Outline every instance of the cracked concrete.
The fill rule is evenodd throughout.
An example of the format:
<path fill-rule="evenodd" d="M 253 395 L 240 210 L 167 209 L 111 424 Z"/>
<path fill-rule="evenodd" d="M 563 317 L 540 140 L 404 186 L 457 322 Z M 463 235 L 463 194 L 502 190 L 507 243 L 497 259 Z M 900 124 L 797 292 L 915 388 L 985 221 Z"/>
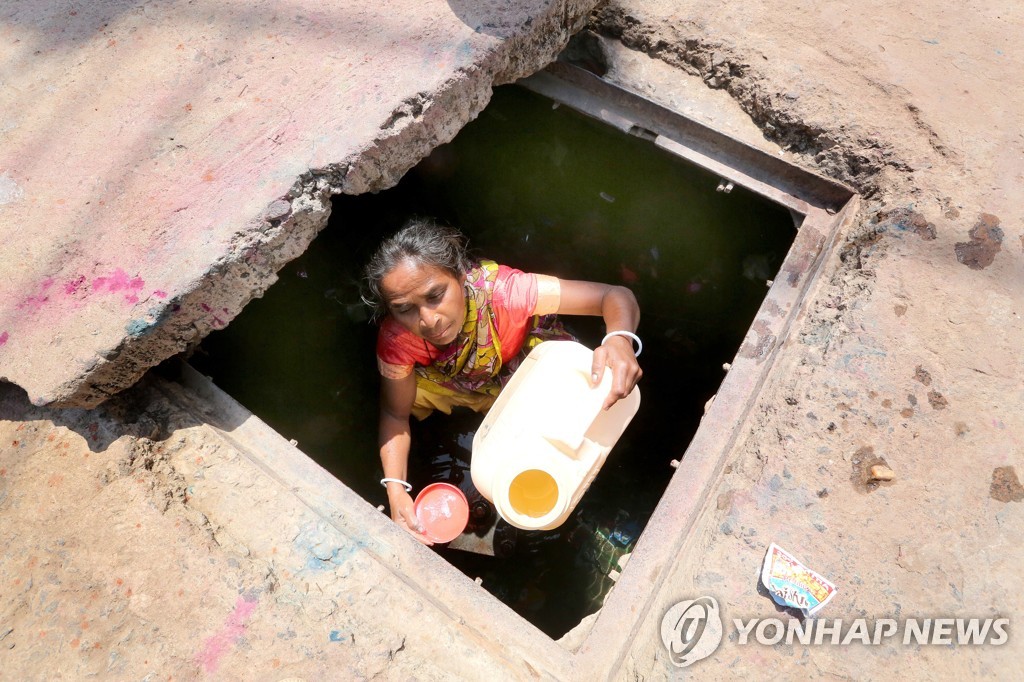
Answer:
<path fill-rule="evenodd" d="M 488 103 L 491 86 L 524 77 L 550 61 L 582 24 L 592 0 L 489 2 L 395 1 L 375 7 L 357 1 L 234 4 L 208 1 L 147 3 L 113 0 L 91 3 L 10 3 L 0 16 L 4 70 L 0 128 L 0 259 L 5 265 L 0 285 L 0 377 L 23 387 L 36 405 L 93 406 L 135 382 L 146 370 L 228 324 L 247 302 L 273 284 L 277 270 L 304 250 L 329 217 L 331 194 L 370 192 L 389 187 L 434 147 L 447 141 Z"/>

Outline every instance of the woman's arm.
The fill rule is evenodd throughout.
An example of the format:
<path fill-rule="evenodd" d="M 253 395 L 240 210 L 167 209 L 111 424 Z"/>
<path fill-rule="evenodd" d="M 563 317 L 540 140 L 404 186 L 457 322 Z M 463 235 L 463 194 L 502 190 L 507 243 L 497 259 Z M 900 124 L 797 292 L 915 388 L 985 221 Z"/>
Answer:
<path fill-rule="evenodd" d="M 408 460 L 411 440 L 409 419 L 416 392 L 415 373 L 401 379 L 382 378 L 381 403 L 379 426 L 380 455 L 383 467 L 384 477 L 407 480 L 408 470 Z M 400 483 L 387 482 L 387 491 L 391 516 L 396 523 L 410 531 L 418 540 L 428 545 L 434 544 L 425 536 L 415 514 L 412 498 Z"/>
<path fill-rule="evenodd" d="M 560 280 L 560 298 L 558 314 L 577 315 L 599 315 L 603 317 L 607 331 L 624 331 L 635 332 L 640 320 L 640 310 L 633 293 L 625 287 L 585 281 Z M 634 354 L 633 343 L 628 337 L 613 336 L 595 350 L 592 373 L 592 381 L 595 385 L 600 381 L 606 366 L 613 371 L 613 385 L 603 409 L 607 409 L 617 401 L 629 395 L 643 374 Z"/>

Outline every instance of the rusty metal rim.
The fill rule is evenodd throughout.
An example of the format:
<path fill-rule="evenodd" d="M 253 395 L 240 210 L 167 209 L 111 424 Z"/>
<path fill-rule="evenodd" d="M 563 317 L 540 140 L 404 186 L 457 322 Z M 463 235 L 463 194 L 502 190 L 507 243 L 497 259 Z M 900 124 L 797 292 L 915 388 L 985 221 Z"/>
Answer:
<path fill-rule="evenodd" d="M 836 214 L 854 194 L 853 190 L 838 182 L 796 166 L 782 158 L 752 147 L 733 136 L 718 131 L 570 64 L 555 62 L 543 71 L 521 80 L 518 84 L 629 134 L 653 141 L 655 145 L 717 175 L 804 215 L 814 206 Z"/>

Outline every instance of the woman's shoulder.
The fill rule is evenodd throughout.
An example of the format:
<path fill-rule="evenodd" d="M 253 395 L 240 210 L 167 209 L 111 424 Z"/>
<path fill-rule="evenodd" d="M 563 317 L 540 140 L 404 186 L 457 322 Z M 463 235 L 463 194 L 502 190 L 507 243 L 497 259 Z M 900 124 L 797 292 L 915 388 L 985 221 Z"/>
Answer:
<path fill-rule="evenodd" d="M 379 327 L 376 347 L 377 355 L 387 362 L 395 364 L 426 364 L 429 360 L 429 355 L 425 350 L 424 345 L 421 340 L 388 315 L 382 321 Z"/>
<path fill-rule="evenodd" d="M 501 309 L 515 313 L 521 317 L 533 315 L 537 303 L 538 285 L 538 275 L 507 265 L 498 265 L 492 300 Z"/>
<path fill-rule="evenodd" d="M 495 275 L 495 286 L 502 286 L 519 285 L 523 283 L 527 283 L 535 279 L 535 275 L 524 271 L 513 266 L 503 264 L 493 263 Z"/>

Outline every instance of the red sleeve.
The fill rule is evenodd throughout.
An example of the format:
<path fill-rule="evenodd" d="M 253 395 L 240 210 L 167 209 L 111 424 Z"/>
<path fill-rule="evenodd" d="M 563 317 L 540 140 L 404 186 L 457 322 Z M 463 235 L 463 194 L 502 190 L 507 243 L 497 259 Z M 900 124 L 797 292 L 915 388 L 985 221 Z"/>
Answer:
<path fill-rule="evenodd" d="M 431 361 L 429 351 L 423 341 L 404 328 L 391 317 L 387 317 L 381 324 L 378 333 L 376 348 L 378 367 L 382 375 L 389 378 L 401 378 L 410 374 L 415 365 L 428 365 Z"/>
<path fill-rule="evenodd" d="M 498 329 L 498 334 L 502 347 L 502 358 L 506 361 L 519 353 L 531 327 L 531 323 L 537 304 L 537 276 L 504 265 L 500 265 L 492 296 L 492 304 Z"/>

